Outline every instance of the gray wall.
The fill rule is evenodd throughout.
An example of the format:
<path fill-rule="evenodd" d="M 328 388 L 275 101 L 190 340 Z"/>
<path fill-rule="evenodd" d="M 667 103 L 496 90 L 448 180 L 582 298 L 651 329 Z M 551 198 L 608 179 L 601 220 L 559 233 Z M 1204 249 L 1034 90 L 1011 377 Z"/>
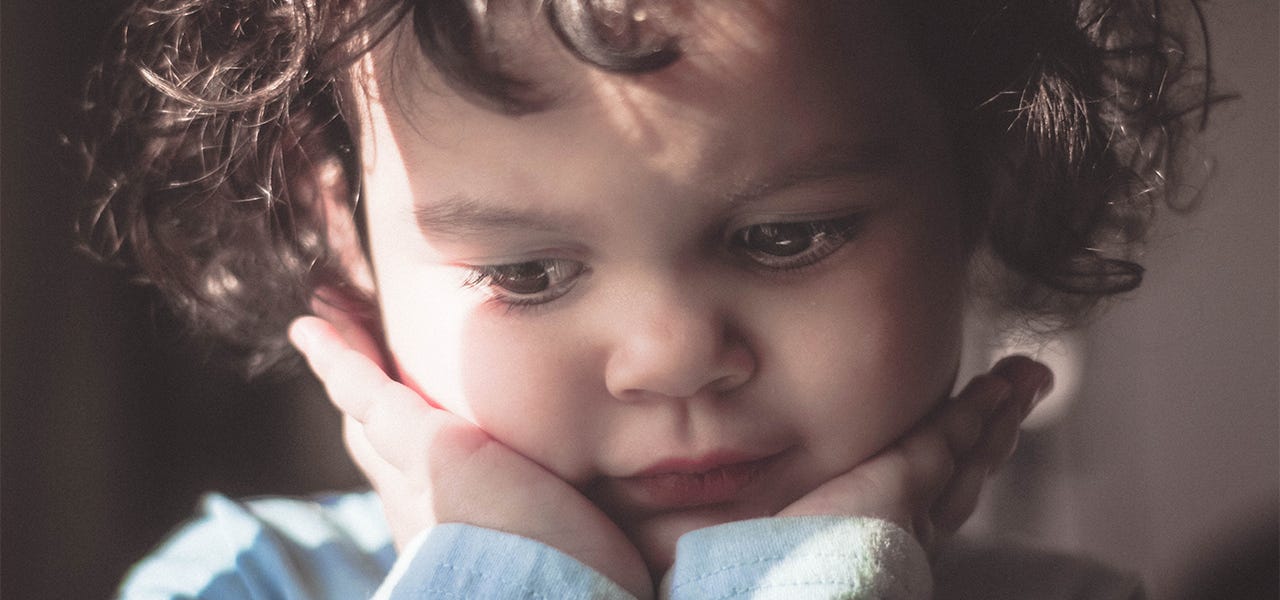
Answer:
<path fill-rule="evenodd" d="M 1216 161 L 1217 176 L 1209 182 L 1201 209 L 1185 217 L 1164 215 L 1154 234 L 1147 258 L 1148 280 L 1134 299 L 1120 304 L 1090 331 L 1081 409 L 1066 425 L 1064 490 L 1055 528 L 1074 544 L 1146 573 L 1155 591 L 1166 591 L 1188 565 L 1202 562 L 1222 541 L 1224 527 L 1235 531 L 1247 520 L 1271 518 L 1258 523 L 1276 536 L 1275 514 L 1280 474 L 1277 432 L 1280 367 L 1277 281 L 1280 276 L 1280 152 L 1276 146 L 1280 128 L 1280 54 L 1276 3 L 1262 0 L 1230 0 L 1208 4 L 1218 81 L 1242 98 L 1215 111 L 1202 150 Z"/>
<path fill-rule="evenodd" d="M 1270 552 L 1272 586 L 1276 575 L 1277 504 L 1280 491 L 1280 338 L 1278 280 L 1280 276 L 1280 103 L 1280 30 L 1276 3 L 1262 0 L 1224 0 L 1205 5 L 1211 28 L 1215 77 L 1224 90 L 1240 93 L 1241 99 L 1214 108 L 1209 131 L 1192 150 L 1193 162 L 1210 161 L 1215 170 L 1198 208 L 1186 215 L 1165 213 L 1160 216 L 1145 252 L 1146 281 L 1136 293 L 1116 303 L 1076 341 L 1076 389 L 1059 419 L 1025 435 L 1017 457 L 1000 477 L 971 528 L 980 531 L 998 530 L 1044 545 L 1087 552 L 1143 575 L 1154 598 L 1169 598 L 1233 553 Z"/>

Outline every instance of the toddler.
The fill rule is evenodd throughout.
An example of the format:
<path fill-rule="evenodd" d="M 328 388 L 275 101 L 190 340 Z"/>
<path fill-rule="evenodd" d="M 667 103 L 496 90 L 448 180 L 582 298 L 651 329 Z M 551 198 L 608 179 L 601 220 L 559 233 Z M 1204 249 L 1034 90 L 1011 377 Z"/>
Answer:
<path fill-rule="evenodd" d="M 964 562 L 985 557 L 944 540 L 971 514 L 986 475 L 1012 452 L 1019 423 L 1052 380 L 1046 368 L 1024 357 L 1009 357 L 953 394 L 966 309 L 991 301 L 1034 322 L 1070 326 L 1101 298 L 1136 287 L 1142 271 L 1127 255 L 1168 183 L 1181 117 L 1210 99 L 1175 103 L 1182 45 L 1159 3 L 1116 1 L 455 0 L 139 0 L 123 18 L 117 45 L 91 90 L 98 129 L 90 140 L 92 201 L 83 229 L 99 252 L 131 261 L 195 327 L 243 350 L 255 372 L 303 356 L 344 415 L 347 447 L 375 491 L 312 499 L 206 500 L 203 513 L 132 570 L 121 591 L 124 598 L 857 597 L 1136 597 L 1135 583 L 1094 564 L 1062 557 L 1021 556 L 997 582 L 965 576 Z"/>

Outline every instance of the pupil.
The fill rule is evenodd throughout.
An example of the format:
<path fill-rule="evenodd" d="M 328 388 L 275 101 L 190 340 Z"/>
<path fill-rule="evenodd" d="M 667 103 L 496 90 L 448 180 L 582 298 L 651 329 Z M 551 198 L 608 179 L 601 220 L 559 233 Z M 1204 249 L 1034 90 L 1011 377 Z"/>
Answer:
<path fill-rule="evenodd" d="M 549 287 L 549 274 L 542 264 L 534 262 L 520 264 L 503 266 L 496 270 L 492 277 L 495 284 L 513 293 L 522 294 L 532 294 L 544 291 Z"/>
<path fill-rule="evenodd" d="M 812 245 L 813 235 L 810 224 L 806 223 L 779 223 L 781 224 L 760 225 L 748 229 L 745 236 L 745 246 L 752 250 L 775 256 L 792 256 L 802 253 Z"/>

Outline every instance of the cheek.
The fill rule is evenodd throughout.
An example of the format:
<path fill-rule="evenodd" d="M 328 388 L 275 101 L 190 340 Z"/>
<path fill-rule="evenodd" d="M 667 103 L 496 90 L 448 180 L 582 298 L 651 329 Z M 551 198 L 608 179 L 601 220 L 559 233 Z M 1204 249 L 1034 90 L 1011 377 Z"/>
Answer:
<path fill-rule="evenodd" d="M 464 336 L 462 325 L 472 307 L 458 293 L 450 293 L 450 283 L 445 273 L 434 270 L 387 264 L 385 260 L 378 272 L 379 280 L 385 283 L 379 289 L 383 328 L 389 350 L 400 379 L 432 402 L 466 419 L 474 421 L 474 416 L 462 400 L 465 395 L 462 374 L 465 359 L 461 352 Z"/>
<path fill-rule="evenodd" d="M 847 271 L 833 273 L 821 289 L 821 298 L 812 311 L 793 314 L 793 322 L 773 324 L 776 339 L 784 340 L 771 350 L 787 364 L 783 386 L 806 391 L 793 397 L 802 405 L 799 416 L 812 439 L 821 464 L 833 471 L 848 469 L 901 436 L 950 391 L 961 347 L 964 270 L 963 251 L 951 254 L 927 251 L 925 246 L 886 245 L 886 251 L 853 258 Z"/>
<path fill-rule="evenodd" d="M 579 470 L 589 467 L 581 461 L 592 454 L 596 444 L 592 432 L 603 430 L 603 424 L 593 421 L 601 415 L 600 405 L 608 402 L 592 384 L 586 358 L 578 349 L 584 346 L 562 328 L 552 327 L 553 320 L 535 322 L 489 314 L 474 314 L 464 325 L 459 351 L 462 367 L 459 378 L 462 395 L 459 400 L 472 413 L 474 423 L 511 448 L 567 479 L 575 479 Z"/>
<path fill-rule="evenodd" d="M 461 376 L 466 402 L 476 410 L 480 424 L 487 429 L 498 420 L 521 414 L 528 415 L 571 403 L 573 399 L 563 396 L 565 391 L 577 387 L 573 380 L 573 354 L 565 350 L 571 346 L 525 330 L 530 328 L 518 324 L 506 325 L 478 316 L 466 323 L 460 352 L 464 366 Z"/>
<path fill-rule="evenodd" d="M 572 353 L 573 344 L 559 343 L 553 335 L 549 337 L 478 314 L 486 309 L 465 306 L 410 318 L 390 310 L 395 303 L 384 299 L 385 324 L 391 332 L 415 331 L 413 335 L 388 335 L 388 342 L 403 382 L 450 412 L 463 417 L 509 447 L 570 481 L 581 478 L 590 466 L 583 461 L 595 448 L 590 432 L 602 429 L 590 420 L 595 413 L 583 404 L 595 401 L 587 382 L 574 378 L 583 371 L 581 358 Z"/>

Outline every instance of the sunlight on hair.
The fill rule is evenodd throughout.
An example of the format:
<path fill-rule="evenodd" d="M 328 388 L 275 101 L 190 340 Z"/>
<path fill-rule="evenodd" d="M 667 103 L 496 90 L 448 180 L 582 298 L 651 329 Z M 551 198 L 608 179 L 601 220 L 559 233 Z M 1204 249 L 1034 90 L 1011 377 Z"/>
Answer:
<path fill-rule="evenodd" d="M 699 164 L 717 162 L 717 156 L 690 156 L 696 123 L 708 120 L 737 101 L 742 89 L 750 87 L 753 83 L 786 74 L 796 67 L 788 62 L 797 51 L 786 44 L 786 28 L 778 25 L 783 16 L 773 2 L 756 2 L 730 5 L 733 11 L 716 4 L 675 5 L 658 2 L 642 3 L 631 18 L 662 21 L 661 31 L 677 34 L 685 51 L 681 59 L 662 70 L 637 76 L 598 70 L 587 70 L 587 91 L 613 124 L 620 138 L 645 151 L 647 163 L 659 170 L 695 169 Z M 679 120 L 690 124 L 686 145 L 662 120 Z M 664 146 L 658 146 L 664 138 L 668 141 Z"/>

